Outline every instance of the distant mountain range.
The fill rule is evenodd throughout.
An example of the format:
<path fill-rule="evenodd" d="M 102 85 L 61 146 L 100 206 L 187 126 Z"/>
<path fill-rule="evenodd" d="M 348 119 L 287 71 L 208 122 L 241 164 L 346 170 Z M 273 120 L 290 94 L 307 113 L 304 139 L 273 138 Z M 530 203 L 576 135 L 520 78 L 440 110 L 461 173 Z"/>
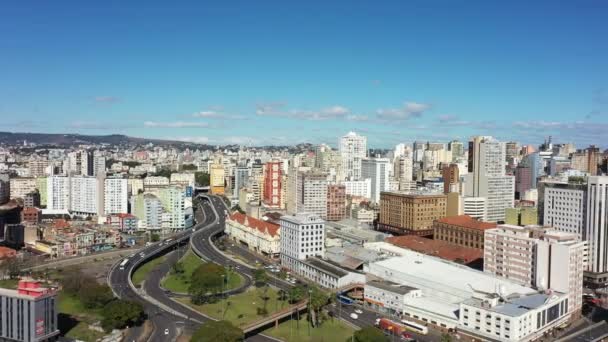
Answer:
<path fill-rule="evenodd" d="M 155 145 L 178 146 L 193 146 L 204 149 L 213 147 L 207 145 L 188 142 L 165 140 L 130 137 L 125 135 L 112 134 L 114 135 L 92 135 L 70 134 L 56 134 L 34 133 L 22 133 L 0 132 L 0 144 L 15 145 L 23 144 L 25 142 L 40 145 L 69 146 L 84 144 L 91 144 L 95 145 L 99 144 L 120 145 L 144 145 L 150 143 Z"/>

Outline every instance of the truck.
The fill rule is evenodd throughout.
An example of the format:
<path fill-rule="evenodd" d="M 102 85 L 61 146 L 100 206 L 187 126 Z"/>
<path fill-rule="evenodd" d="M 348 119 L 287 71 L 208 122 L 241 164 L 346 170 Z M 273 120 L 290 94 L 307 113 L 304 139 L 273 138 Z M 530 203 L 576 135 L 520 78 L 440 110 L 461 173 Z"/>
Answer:
<path fill-rule="evenodd" d="M 410 336 L 406 332 L 406 327 L 403 325 L 385 318 L 381 318 L 376 321 L 377 327 L 383 331 L 392 335 L 409 338 Z"/>

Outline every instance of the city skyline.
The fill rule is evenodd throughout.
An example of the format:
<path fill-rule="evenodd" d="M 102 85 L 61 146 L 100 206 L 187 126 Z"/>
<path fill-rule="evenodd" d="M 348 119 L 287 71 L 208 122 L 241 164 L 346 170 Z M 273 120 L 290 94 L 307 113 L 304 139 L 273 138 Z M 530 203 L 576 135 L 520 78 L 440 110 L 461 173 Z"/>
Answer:
<path fill-rule="evenodd" d="M 492 135 L 499 139 L 537 145 L 551 134 L 558 143 L 574 142 L 579 148 L 592 144 L 602 145 L 602 133 L 608 129 L 607 49 L 599 43 L 608 31 L 602 20 L 606 4 L 590 1 L 575 5 L 512 4 L 509 8 L 474 1 L 463 5 L 384 3 L 381 8 L 372 4 L 317 3 L 297 4 L 239 4 L 238 9 L 216 4 L 164 7 L 152 4 L 144 8 L 131 4 L 107 3 L 103 5 L 61 4 L 8 4 L 0 15 L 0 47 L 5 52 L 0 65 L 4 81 L 0 85 L 0 131 L 25 132 L 75 133 L 97 135 L 118 133 L 138 137 L 180 140 L 212 144 L 290 145 L 302 142 L 337 144 L 338 137 L 352 130 L 368 137 L 370 147 L 389 148 L 400 142 L 417 140 L 446 141 L 457 139 L 464 141 L 475 135 Z M 24 26 L 21 19 L 28 18 L 30 23 Z"/>

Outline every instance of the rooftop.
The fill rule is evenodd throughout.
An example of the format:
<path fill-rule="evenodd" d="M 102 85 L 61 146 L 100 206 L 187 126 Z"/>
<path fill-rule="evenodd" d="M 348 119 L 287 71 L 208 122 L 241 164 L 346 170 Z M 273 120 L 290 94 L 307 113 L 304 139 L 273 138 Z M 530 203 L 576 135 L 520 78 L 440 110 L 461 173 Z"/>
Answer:
<path fill-rule="evenodd" d="M 418 236 L 410 235 L 404 236 L 396 236 L 387 238 L 385 241 L 399 247 L 405 248 L 416 252 L 439 257 L 446 260 L 463 262 L 467 264 L 483 258 L 483 251 L 479 249 L 457 246 L 444 241 L 430 239 Z"/>
<path fill-rule="evenodd" d="M 338 278 L 345 277 L 348 273 L 347 271 L 331 263 L 324 260 L 317 258 L 313 257 L 305 260 L 304 263 L 305 263 L 328 274 L 332 275 Z"/>
<path fill-rule="evenodd" d="M 230 220 L 235 221 L 248 227 L 254 228 L 263 233 L 267 232 L 270 235 L 274 237 L 279 233 L 280 226 L 273 223 L 257 219 L 238 212 L 236 212 L 230 215 Z"/>
<path fill-rule="evenodd" d="M 442 218 L 436 221 L 441 223 L 453 225 L 465 228 L 480 230 L 484 230 L 494 228 L 498 225 L 495 223 L 486 222 L 477 220 L 467 215 L 460 215 L 458 216 L 451 216 Z"/>
<path fill-rule="evenodd" d="M 382 280 L 368 280 L 365 284 L 381 289 L 395 293 L 402 294 L 402 295 L 407 294 L 412 291 L 417 290 L 417 288 L 388 281 Z"/>

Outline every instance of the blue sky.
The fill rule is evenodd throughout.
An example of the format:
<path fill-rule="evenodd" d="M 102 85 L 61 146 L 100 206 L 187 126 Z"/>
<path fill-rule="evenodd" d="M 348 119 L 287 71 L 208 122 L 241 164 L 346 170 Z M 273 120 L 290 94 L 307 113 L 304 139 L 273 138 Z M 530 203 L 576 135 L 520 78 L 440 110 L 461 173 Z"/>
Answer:
<path fill-rule="evenodd" d="M 554 135 L 554 141 L 607 146 L 604 133 L 608 130 L 608 3 L 601 1 L 573 1 L 569 3 L 449 1 L 228 1 L 156 2 L 152 1 L 52 2 L 3 1 L 0 7 L 0 131 L 100 134 L 119 133 L 135 136 L 189 140 L 208 143 L 289 144 L 304 142 L 336 144 L 338 137 L 352 129 L 368 136 L 371 147 L 387 147 L 416 139 L 437 141 L 464 140 L 475 134 L 493 135 L 502 139 L 538 144 L 547 135 Z"/>

